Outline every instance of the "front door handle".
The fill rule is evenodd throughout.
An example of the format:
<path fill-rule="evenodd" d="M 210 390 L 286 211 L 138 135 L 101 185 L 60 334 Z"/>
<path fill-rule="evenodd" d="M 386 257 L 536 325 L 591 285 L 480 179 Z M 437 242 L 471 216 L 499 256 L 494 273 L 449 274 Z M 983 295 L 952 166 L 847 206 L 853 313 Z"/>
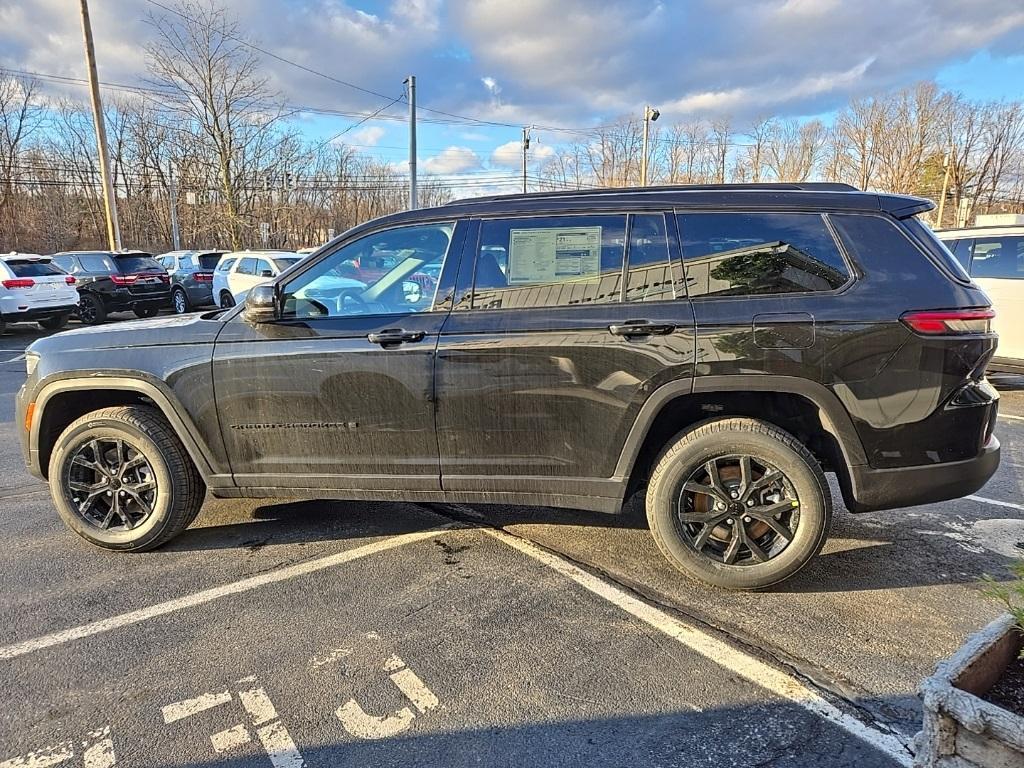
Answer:
<path fill-rule="evenodd" d="M 653 335 L 668 335 L 672 333 L 676 330 L 676 325 L 664 323 L 654 323 L 648 320 L 630 320 L 620 324 L 613 324 L 608 327 L 609 332 L 614 335 L 629 337 L 637 337 Z"/>
<path fill-rule="evenodd" d="M 402 329 L 386 329 L 379 332 L 368 333 L 367 337 L 368 341 L 386 347 L 395 346 L 405 343 L 413 343 L 421 341 L 425 338 L 425 332 L 421 331 L 406 331 Z"/>

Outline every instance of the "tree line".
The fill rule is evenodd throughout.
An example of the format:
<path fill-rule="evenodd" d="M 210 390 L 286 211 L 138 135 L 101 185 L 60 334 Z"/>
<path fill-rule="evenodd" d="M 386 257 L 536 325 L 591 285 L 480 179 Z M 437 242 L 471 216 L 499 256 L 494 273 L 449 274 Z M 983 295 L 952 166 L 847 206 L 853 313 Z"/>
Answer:
<path fill-rule="evenodd" d="M 344 144 L 344 131 L 327 141 L 310 141 L 294 126 L 294 112 L 270 88 L 257 52 L 224 8 L 188 0 L 178 6 L 182 14 L 149 17 L 154 40 L 145 48 L 150 84 L 109 91 L 104 106 L 124 246 L 163 252 L 171 246 L 171 207 L 177 212 L 182 247 L 300 247 L 320 244 L 332 235 L 371 218 L 406 208 L 408 172 Z M 854 100 L 838 111 L 831 123 L 766 116 L 741 126 L 723 118 L 651 124 L 649 176 L 652 184 L 811 181 L 847 182 L 859 188 L 939 198 L 946 189 L 942 226 L 970 223 L 978 212 L 1024 211 L 1024 106 L 1020 101 L 979 102 L 925 81 L 906 89 Z M 64 249 L 105 247 L 101 189 L 91 110 L 84 98 L 48 98 L 37 78 L 0 73 L 0 251 L 52 252 Z M 531 189 L 542 190 L 638 185 L 642 150 L 642 120 L 625 118 L 584 132 L 532 169 Z M 441 177 L 424 179 L 419 191 L 420 205 L 436 205 L 495 185 L 495 176 L 470 180 Z"/>

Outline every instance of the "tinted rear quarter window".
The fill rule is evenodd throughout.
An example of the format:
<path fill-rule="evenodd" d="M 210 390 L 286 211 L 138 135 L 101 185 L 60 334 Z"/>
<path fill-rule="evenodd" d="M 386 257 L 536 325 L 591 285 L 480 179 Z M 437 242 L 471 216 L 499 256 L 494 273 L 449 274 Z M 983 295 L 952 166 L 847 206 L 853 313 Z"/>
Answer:
<path fill-rule="evenodd" d="M 846 249 L 866 270 L 888 274 L 891 280 L 904 280 L 919 277 L 926 264 L 933 270 L 936 277 L 941 277 L 944 271 L 952 271 L 953 267 L 943 270 L 921 251 L 923 244 L 917 245 L 897 223 L 887 217 L 877 215 L 829 214 L 830 220 L 836 228 Z M 963 271 L 944 247 L 949 262 L 955 265 L 957 270 Z M 965 273 L 963 280 L 970 281 Z"/>
<path fill-rule="evenodd" d="M 849 280 L 850 272 L 824 219 L 820 214 L 802 213 L 686 213 L 677 215 L 690 297 L 770 294 L 829 291 L 839 288 Z"/>
<path fill-rule="evenodd" d="M 37 277 L 61 275 L 64 274 L 62 270 L 47 261 L 39 261 L 37 262 L 7 262 L 8 267 L 16 277 Z"/>

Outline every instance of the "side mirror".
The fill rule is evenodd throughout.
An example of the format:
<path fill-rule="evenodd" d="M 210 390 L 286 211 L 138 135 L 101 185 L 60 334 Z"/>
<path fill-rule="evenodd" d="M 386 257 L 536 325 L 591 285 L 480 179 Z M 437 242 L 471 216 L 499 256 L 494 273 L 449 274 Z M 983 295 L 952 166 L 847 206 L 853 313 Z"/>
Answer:
<path fill-rule="evenodd" d="M 277 318 L 277 299 L 276 286 L 272 284 L 264 284 L 253 287 L 247 294 L 242 315 L 244 320 L 252 324 L 257 324 L 271 322 Z"/>
<path fill-rule="evenodd" d="M 274 275 L 272 270 L 267 269 L 260 271 L 260 277 L 265 278 L 272 278 Z"/>

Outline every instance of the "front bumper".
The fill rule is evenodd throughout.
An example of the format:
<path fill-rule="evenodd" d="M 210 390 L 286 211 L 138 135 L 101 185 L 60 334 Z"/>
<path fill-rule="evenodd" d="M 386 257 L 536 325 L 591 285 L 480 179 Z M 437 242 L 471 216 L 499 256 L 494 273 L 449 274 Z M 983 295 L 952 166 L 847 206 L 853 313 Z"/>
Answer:
<path fill-rule="evenodd" d="M 845 501 L 851 512 L 865 512 L 913 506 L 960 498 L 971 494 L 983 487 L 996 471 L 1000 461 L 1000 443 L 993 434 L 977 456 L 967 460 L 919 466 L 879 469 L 866 466 L 850 466 L 849 486 L 843 488 Z"/>

